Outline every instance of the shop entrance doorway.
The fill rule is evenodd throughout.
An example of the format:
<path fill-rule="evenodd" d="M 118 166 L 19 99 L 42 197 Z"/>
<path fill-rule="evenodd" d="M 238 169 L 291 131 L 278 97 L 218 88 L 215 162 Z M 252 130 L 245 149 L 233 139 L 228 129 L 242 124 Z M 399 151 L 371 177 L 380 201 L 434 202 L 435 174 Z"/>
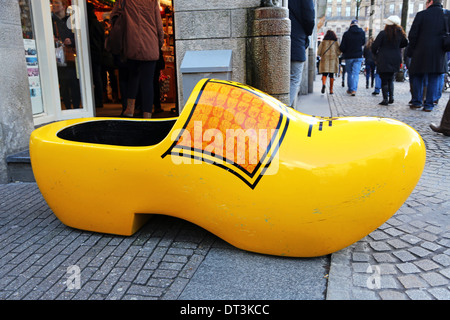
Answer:
<path fill-rule="evenodd" d="M 173 6 L 172 0 L 160 0 L 160 10 L 165 36 L 165 40 L 162 49 L 162 56 L 158 64 L 160 68 L 156 70 L 155 79 L 147 79 L 155 82 L 155 102 L 153 107 L 152 118 L 163 118 L 174 117 L 178 115 L 177 98 L 177 88 L 175 58 L 175 48 Z M 95 101 L 95 115 L 98 117 L 121 117 L 123 111 L 126 107 L 126 97 L 123 96 L 121 88 L 121 73 L 125 71 L 119 67 L 120 63 L 111 55 L 103 50 L 100 66 L 95 64 L 92 58 L 94 42 L 92 43 L 93 38 L 91 35 L 91 56 L 94 85 L 97 89 L 94 93 Z M 98 21 L 91 21 L 91 25 L 94 23 L 100 23 L 105 33 L 105 37 L 109 36 L 110 22 L 110 15 L 114 5 L 113 1 L 101 0 L 88 0 L 89 6 L 95 14 L 93 18 Z M 136 108 L 135 117 L 139 117 L 141 112 L 138 98 L 136 102 Z"/>

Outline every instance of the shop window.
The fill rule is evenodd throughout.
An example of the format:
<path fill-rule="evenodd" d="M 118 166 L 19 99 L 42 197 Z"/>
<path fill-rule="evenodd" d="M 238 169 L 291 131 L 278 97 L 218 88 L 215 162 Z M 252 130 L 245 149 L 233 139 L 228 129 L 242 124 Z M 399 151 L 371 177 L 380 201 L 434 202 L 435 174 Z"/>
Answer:
<path fill-rule="evenodd" d="M 44 112 L 44 108 L 42 96 L 40 72 L 35 33 L 33 27 L 33 21 L 30 0 L 19 0 L 24 47 L 28 77 L 30 94 L 33 114 L 39 114 Z"/>

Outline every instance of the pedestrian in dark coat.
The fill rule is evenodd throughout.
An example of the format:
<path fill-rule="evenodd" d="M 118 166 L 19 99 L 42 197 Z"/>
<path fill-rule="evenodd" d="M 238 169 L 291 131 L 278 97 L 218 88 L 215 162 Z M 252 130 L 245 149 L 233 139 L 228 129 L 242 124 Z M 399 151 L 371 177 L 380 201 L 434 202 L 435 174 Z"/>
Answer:
<path fill-rule="evenodd" d="M 442 48 L 442 37 L 445 33 L 444 14 L 442 4 L 442 0 L 431 0 L 426 3 L 427 9 L 417 13 L 410 30 L 408 38 L 410 42 L 407 55 L 411 57 L 410 72 L 413 76 L 413 98 L 411 108 L 417 109 L 422 107 L 423 95 L 423 82 L 426 76 L 428 79 L 426 99 L 423 105 L 423 111 L 432 111 L 434 106 L 434 102 L 437 95 L 438 82 L 441 74 L 445 72 L 445 53 Z"/>
<path fill-rule="evenodd" d="M 306 60 L 306 50 L 309 46 L 309 36 L 312 34 L 315 23 L 315 12 L 313 0 L 291 0 L 288 2 L 289 16 L 291 23 L 291 60 L 290 83 L 290 106 L 292 106 L 298 93 L 302 77 L 303 67 Z"/>
<path fill-rule="evenodd" d="M 344 34 L 340 45 L 340 49 L 346 62 L 347 80 L 348 88 L 347 92 L 353 96 L 355 96 L 357 90 L 358 84 L 359 75 L 361 67 L 363 60 L 363 47 L 366 41 L 365 33 L 358 25 L 358 20 L 352 20 L 349 28 Z"/>
<path fill-rule="evenodd" d="M 377 73 L 380 75 L 382 88 L 383 100 L 379 105 L 386 105 L 394 103 L 394 74 L 399 71 L 402 60 L 401 48 L 407 47 L 408 43 L 405 32 L 400 25 L 401 21 L 398 16 L 391 16 L 386 19 L 385 29 L 379 33 L 371 47 L 372 53 L 376 56 L 377 66 Z"/>

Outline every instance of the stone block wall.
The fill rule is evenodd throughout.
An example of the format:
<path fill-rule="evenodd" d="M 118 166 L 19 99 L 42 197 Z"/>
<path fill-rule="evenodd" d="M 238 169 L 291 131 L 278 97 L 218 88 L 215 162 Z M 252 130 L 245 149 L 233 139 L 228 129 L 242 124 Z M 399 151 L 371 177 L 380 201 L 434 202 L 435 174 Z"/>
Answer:
<path fill-rule="evenodd" d="M 0 0 L 0 60 L 2 63 L 2 68 L 0 74 L 0 183 L 5 183 L 9 182 L 8 172 L 6 160 L 6 156 L 26 149 L 28 148 L 30 134 L 34 128 L 26 65 L 20 16 L 20 10 L 18 1 L 4 0 Z"/>
<path fill-rule="evenodd" d="M 261 0 L 199 0 L 195 1 L 187 0 L 174 0 L 174 21 L 177 71 L 179 70 L 185 54 L 187 51 L 206 50 L 232 50 L 232 80 L 251 85 L 247 68 L 251 65 L 249 55 L 249 40 L 252 36 L 253 29 L 254 11 L 261 6 Z M 183 92 L 182 75 L 178 73 L 178 101 L 182 110 Z M 290 47 L 287 47 L 288 52 Z"/>

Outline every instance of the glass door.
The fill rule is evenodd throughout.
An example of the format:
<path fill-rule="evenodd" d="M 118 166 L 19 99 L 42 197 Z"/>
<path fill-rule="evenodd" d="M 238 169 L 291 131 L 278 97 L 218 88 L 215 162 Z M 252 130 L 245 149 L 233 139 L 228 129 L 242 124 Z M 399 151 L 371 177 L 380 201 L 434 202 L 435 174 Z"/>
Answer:
<path fill-rule="evenodd" d="M 89 116 L 94 116 L 94 110 L 91 73 L 88 31 L 86 16 L 86 1 L 84 0 L 52 0 L 50 5 L 51 7 L 51 23 L 54 42 L 55 61 L 57 69 L 58 83 L 60 99 L 59 118 L 64 119 Z"/>
<path fill-rule="evenodd" d="M 38 112 L 34 112 L 34 121 L 35 125 L 53 121 L 94 116 L 95 110 L 93 99 L 93 94 L 87 21 L 86 16 L 86 0 L 24 0 L 30 4 L 38 59 L 38 66 L 42 99 L 42 107 Z M 34 53 L 33 48 L 25 53 Z M 36 74 L 34 73 L 30 69 L 30 75 Z M 31 96 L 32 100 L 36 90 Z"/>

